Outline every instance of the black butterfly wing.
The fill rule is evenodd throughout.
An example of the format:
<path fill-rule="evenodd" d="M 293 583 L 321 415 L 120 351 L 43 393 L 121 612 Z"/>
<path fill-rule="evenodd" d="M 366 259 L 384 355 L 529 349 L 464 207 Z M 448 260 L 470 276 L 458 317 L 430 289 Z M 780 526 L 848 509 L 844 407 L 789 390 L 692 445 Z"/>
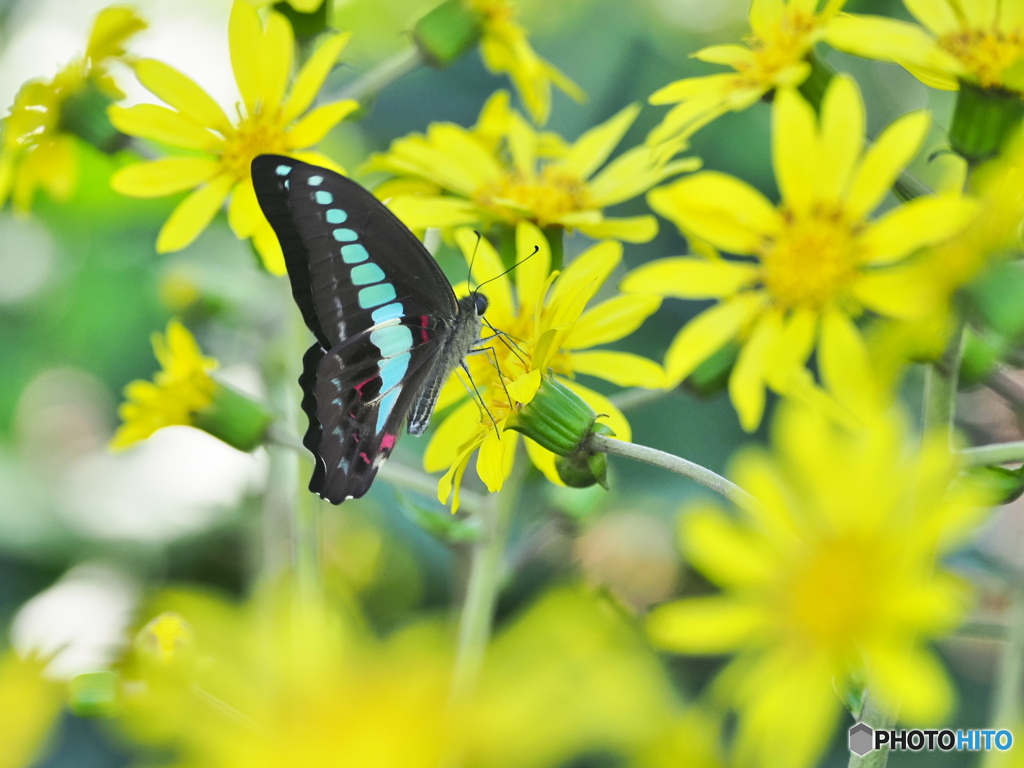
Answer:
<path fill-rule="evenodd" d="M 337 173 L 282 156 L 264 155 L 253 160 L 252 173 L 258 200 L 281 243 L 295 301 L 317 341 L 306 353 L 300 382 L 309 426 L 303 441 L 317 459 L 309 489 L 336 503 L 365 494 L 381 462 L 389 455 L 409 411 L 420 398 L 420 390 L 435 368 L 437 353 L 455 322 L 459 308 L 450 284 L 419 240 L 370 193 Z"/>
<path fill-rule="evenodd" d="M 454 319 L 458 307 L 451 285 L 422 243 L 373 195 L 354 182 L 334 172 L 283 156 L 261 155 L 252 162 L 252 176 L 258 200 L 281 243 L 294 296 L 305 321 L 325 350 L 393 315 Z"/>
<path fill-rule="evenodd" d="M 316 464 L 309 488 L 335 504 L 352 497 L 361 497 L 369 488 L 381 463 L 390 455 L 408 413 L 420 397 L 420 391 L 436 366 L 435 352 L 441 342 L 437 327 L 402 322 L 360 333 L 327 352 L 315 343 L 306 354 L 301 382 L 304 394 L 302 406 L 311 424 L 303 442 L 314 453 Z M 400 351 L 383 357 L 371 337 L 382 332 L 403 336 L 403 330 L 420 337 L 419 355 Z"/>

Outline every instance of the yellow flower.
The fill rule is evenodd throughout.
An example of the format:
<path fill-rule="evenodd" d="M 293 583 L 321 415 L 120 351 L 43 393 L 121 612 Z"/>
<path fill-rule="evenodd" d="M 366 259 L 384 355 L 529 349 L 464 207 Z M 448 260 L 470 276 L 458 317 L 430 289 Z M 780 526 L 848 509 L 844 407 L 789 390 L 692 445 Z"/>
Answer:
<path fill-rule="evenodd" d="M 628 440 L 632 433 L 624 416 L 607 398 L 571 379 L 577 374 L 594 376 L 621 386 L 661 387 L 664 374 L 658 365 L 633 353 L 590 349 L 628 336 L 661 305 L 658 296 L 615 296 L 584 312 L 586 306 L 622 259 L 622 245 L 613 241 L 602 242 L 581 253 L 561 274 L 551 275 L 551 256 L 547 240 L 535 226 L 523 222 L 516 229 L 517 260 L 527 259 L 513 271 L 515 288 L 509 276 L 494 277 L 505 271 L 500 257 L 486 239 L 478 239 L 470 229 L 457 229 L 455 237 L 467 261 L 473 263 L 473 277 L 477 283 L 488 281 L 481 291 L 489 299 L 486 321 L 508 336 L 488 342 L 493 354 L 475 354 L 468 358 L 471 377 L 488 411 L 484 412 L 476 395 L 470 397 L 459 373 L 453 374 L 440 395 L 438 410 L 462 401 L 438 426 L 423 459 L 428 472 L 447 470 L 438 485 L 439 499 L 445 504 L 454 487 L 453 512 L 458 506 L 458 489 L 473 452 L 478 451 L 477 474 L 491 492 L 498 491 L 512 470 L 518 434 L 503 430 L 520 405 L 531 402 L 540 384 L 541 375 L 551 370 L 559 380 L 592 406 L 619 438 Z M 554 454 L 527 439 L 527 450 L 534 464 L 553 482 L 559 483 Z"/>
<path fill-rule="evenodd" d="M 946 435 L 935 435 L 922 446 L 918 437 L 905 434 L 902 417 L 880 412 L 861 431 L 846 432 L 819 413 L 790 406 L 775 423 L 773 456 L 757 450 L 740 455 L 729 475 L 758 499 L 737 516 L 708 501 L 686 510 L 681 522 L 681 538 L 687 558 L 722 593 L 679 600 L 656 608 L 648 618 L 648 632 L 656 645 L 679 653 L 735 655 L 713 685 L 718 695 L 739 712 L 738 765 L 811 766 L 829 742 L 842 708 L 836 691 L 865 685 L 881 707 L 908 723 L 934 725 L 948 712 L 954 694 L 939 659 L 924 646 L 954 629 L 967 611 L 967 584 L 939 568 L 940 558 L 965 539 L 982 515 L 980 494 L 958 478 Z"/>
<path fill-rule="evenodd" d="M 967 81 L 987 89 L 1010 89 L 1024 94 L 1024 68 L 1018 65 L 1024 57 L 1024 3 L 1014 0 L 1004 2 L 943 0 L 905 0 L 905 6 L 924 28 L 912 23 L 877 16 L 845 14 L 837 18 L 829 30 L 827 39 L 830 45 L 856 55 L 898 63 L 929 87 L 956 91 L 960 81 Z"/>
<path fill-rule="evenodd" d="M 47 661 L 39 658 L 22 659 L 13 651 L 7 650 L 0 657 L 0 742 L 3 746 L 0 762 L 1 768 L 27 768 L 42 761 L 50 732 L 57 722 L 66 699 L 66 687 L 43 677 Z"/>
<path fill-rule="evenodd" d="M 508 73 L 524 104 L 536 124 L 543 125 L 549 117 L 552 83 L 576 101 L 582 101 L 586 96 L 577 85 L 549 62 L 540 57 L 529 44 L 526 32 L 515 19 L 516 13 L 515 3 L 510 0 L 466 0 L 469 6 L 480 15 L 482 22 L 481 56 L 487 68 L 494 73 Z"/>
<path fill-rule="evenodd" d="M 679 137 L 686 138 L 728 111 L 741 111 L 752 105 L 773 89 L 800 86 L 811 72 L 808 58 L 814 47 L 822 38 L 846 0 L 826 0 L 822 9 L 817 11 L 818 0 L 752 0 L 749 17 L 752 34 L 745 45 L 717 45 L 705 48 L 692 55 L 699 60 L 733 67 L 734 72 L 685 79 L 669 84 L 649 97 L 652 104 L 676 104 L 651 134 L 650 140 L 658 145 Z"/>
<path fill-rule="evenodd" d="M 228 222 L 238 238 L 250 238 L 270 273 L 285 274 L 283 256 L 277 239 L 259 208 L 250 175 L 250 163 L 255 156 L 265 153 L 283 154 L 340 171 L 328 157 L 304 149 L 313 146 L 359 105 L 350 99 L 321 105 L 307 112 L 349 38 L 348 33 L 327 36 L 298 73 L 289 96 L 285 97 L 293 62 L 294 34 L 283 15 L 271 12 L 264 27 L 255 9 L 244 0 L 235 0 L 229 23 L 229 42 L 233 70 L 243 102 L 237 122 L 232 122 L 216 102 L 188 77 L 156 60 L 141 60 L 134 68 L 142 84 L 172 107 L 144 104 L 127 108 L 111 107 L 111 119 L 123 133 L 206 154 L 162 159 L 123 168 L 112 177 L 112 186 L 123 194 L 139 197 L 159 197 L 196 188 L 177 205 L 158 235 L 157 252 L 173 252 L 189 246 L 208 225 L 229 196 Z"/>
<path fill-rule="evenodd" d="M 741 261 L 693 256 L 659 260 L 635 271 L 622 288 L 690 299 L 718 299 L 718 303 L 689 322 L 676 337 L 667 353 L 666 368 L 670 382 L 679 382 L 732 339 L 743 345 L 729 381 L 730 394 L 745 430 L 755 429 L 763 416 L 766 385 L 781 393 L 805 391 L 810 384 L 805 364 L 816 348 L 819 373 L 831 393 L 846 405 L 861 402 L 871 385 L 864 379 L 869 369 L 863 338 L 853 321 L 867 310 L 885 317 L 913 318 L 927 313 L 936 302 L 935 276 L 906 259 L 921 247 L 944 241 L 964 228 L 976 211 L 976 204 L 956 194 L 922 196 L 872 221 L 868 218 L 922 143 L 930 122 L 926 111 L 905 114 L 882 132 L 875 144 L 864 151 L 864 106 L 854 82 L 846 77 L 836 77 L 824 97 L 820 126 L 810 105 L 791 89 L 778 92 L 773 111 L 773 161 L 782 199 L 776 208 L 753 187 L 718 172 L 702 172 L 649 193 L 651 207 L 677 224 L 684 232 L 726 251 L 754 259 Z"/>
<path fill-rule="evenodd" d="M 2 137 L 0 145 L 0 208 L 11 198 L 16 209 L 23 212 L 29 211 L 37 188 L 43 187 L 53 199 L 66 201 L 76 190 L 78 181 L 78 144 L 67 124 L 63 110 L 69 101 L 84 94 L 92 87 L 101 97 L 116 99 L 124 96 L 106 70 L 110 61 L 125 56 L 123 44 L 130 37 L 146 28 L 147 24 L 129 7 L 111 6 L 99 12 L 93 24 L 84 56 L 74 60 L 51 80 L 36 79 L 25 83 L 19 91 L 9 114 L 2 120 Z"/>
<path fill-rule="evenodd" d="M 500 91 L 484 106 L 478 126 L 472 130 L 449 123 L 433 123 L 425 135 L 415 134 L 395 141 L 388 152 L 372 157 L 366 168 L 385 171 L 398 177 L 376 191 L 411 228 L 510 225 L 529 220 L 541 227 L 561 227 L 578 230 L 591 237 L 646 242 L 658 232 L 655 218 L 649 215 L 624 218 L 606 217 L 604 208 L 634 198 L 671 175 L 699 167 L 695 158 L 662 163 L 650 147 L 633 147 L 605 166 L 605 162 L 639 114 L 639 106 L 628 106 L 606 122 L 587 131 L 569 147 L 557 136 L 535 130 L 519 113 L 507 107 L 508 95 Z"/>
<path fill-rule="evenodd" d="M 147 438 L 159 429 L 167 426 L 192 424 L 195 413 L 209 407 L 213 402 L 218 386 L 208 373 L 217 367 L 216 359 L 205 357 L 191 334 L 179 321 L 171 320 L 165 336 L 155 332 L 151 338 L 155 354 L 162 367 L 152 382 L 140 380 L 129 383 L 125 390 L 126 400 L 119 409 L 122 424 L 111 441 L 111 448 L 122 449 Z"/>

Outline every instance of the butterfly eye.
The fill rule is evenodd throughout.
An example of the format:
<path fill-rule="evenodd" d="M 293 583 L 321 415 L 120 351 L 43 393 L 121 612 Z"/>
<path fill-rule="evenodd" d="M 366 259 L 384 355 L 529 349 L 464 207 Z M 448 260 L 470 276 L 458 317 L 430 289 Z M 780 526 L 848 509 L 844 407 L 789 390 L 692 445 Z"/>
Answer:
<path fill-rule="evenodd" d="M 476 314 L 479 316 L 483 315 L 486 311 L 489 304 L 487 298 L 482 294 L 476 293 L 474 294 L 475 300 L 475 306 Z"/>

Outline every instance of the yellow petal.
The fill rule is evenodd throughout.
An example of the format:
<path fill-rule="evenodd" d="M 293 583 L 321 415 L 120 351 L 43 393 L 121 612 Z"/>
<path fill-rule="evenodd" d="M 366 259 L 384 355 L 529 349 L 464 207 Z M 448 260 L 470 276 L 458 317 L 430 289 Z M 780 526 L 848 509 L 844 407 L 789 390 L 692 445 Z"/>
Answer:
<path fill-rule="evenodd" d="M 695 299 L 718 298 L 732 295 L 758 280 L 759 270 L 755 265 L 720 259 L 709 259 L 697 257 L 677 257 L 657 260 L 639 267 L 628 274 L 621 283 L 620 289 L 626 292 L 637 293 L 646 292 L 668 297 Z"/>
<path fill-rule="evenodd" d="M 162 106 L 150 104 L 141 104 L 126 108 L 114 105 L 108 109 L 108 114 L 114 126 L 121 132 L 132 136 L 149 139 L 180 148 L 213 151 L 219 149 L 223 144 L 223 140 L 208 130 L 196 124 L 177 112 Z"/>
<path fill-rule="evenodd" d="M 869 650 L 870 683 L 881 701 L 893 711 L 899 710 L 901 718 L 914 725 L 941 722 L 949 712 L 954 699 L 953 689 L 941 663 L 933 654 L 922 649 L 909 649 L 887 646 L 875 646 Z"/>
<path fill-rule="evenodd" d="M 747 604 L 731 598 L 714 596 L 690 598 L 669 603 L 656 608 L 647 616 L 646 627 L 651 641 L 655 646 L 680 653 L 701 654 L 729 653 L 743 646 L 765 628 L 767 618 L 762 607 L 755 604 Z"/>
<path fill-rule="evenodd" d="M 95 20 L 91 29 L 86 51 L 86 55 L 94 66 L 104 59 L 123 55 L 125 40 L 148 27 L 147 22 L 139 16 L 134 8 L 123 6 L 110 6 L 100 11 Z"/>
<path fill-rule="evenodd" d="M 502 432 L 503 423 L 497 425 L 497 433 L 493 427 L 487 431 L 481 444 L 477 459 L 477 474 L 490 492 L 497 492 L 511 473 L 513 466 L 518 434 L 513 431 Z"/>
<path fill-rule="evenodd" d="M 263 36 L 263 29 L 256 9 L 245 0 L 234 0 L 229 20 L 229 45 L 232 68 L 238 87 L 249 115 L 254 115 L 262 93 L 260 78 L 263 69 L 260 61 Z"/>
<path fill-rule="evenodd" d="M 438 481 L 438 499 L 443 504 L 447 503 L 449 496 L 453 497 L 451 509 L 452 515 L 456 513 L 460 505 L 460 495 L 462 479 L 475 446 L 461 452 L 449 469 Z"/>
<path fill-rule="evenodd" d="M 950 54 L 942 50 L 926 31 L 915 24 L 876 16 L 856 14 L 839 14 L 826 28 L 824 38 L 827 43 L 839 50 L 859 56 L 902 64 L 955 75 L 963 72 L 963 66 Z"/>
<path fill-rule="evenodd" d="M 755 63 L 755 57 L 753 52 L 750 48 L 740 45 L 726 44 L 728 45 L 715 45 L 704 48 L 690 55 L 692 58 L 709 63 L 720 64 L 737 69 L 742 66 L 748 66 Z"/>
<path fill-rule="evenodd" d="M 576 257 L 563 271 L 554 285 L 548 297 L 548 307 L 557 307 L 582 286 L 589 286 L 594 293 L 605 282 L 622 259 L 623 248 L 620 243 L 613 241 L 605 241 L 593 246 Z"/>
<path fill-rule="evenodd" d="M 752 587 L 770 583 L 778 566 L 772 555 L 772 550 L 763 537 L 748 525 L 743 525 L 733 519 L 716 504 L 705 502 L 688 508 L 680 520 L 680 537 L 687 561 L 714 584 L 730 589 Z"/>
<path fill-rule="evenodd" d="M 798 370 L 801 374 L 805 371 L 804 367 L 814 348 L 817 336 L 818 312 L 809 308 L 797 308 L 786 318 L 777 340 L 775 349 L 771 352 L 769 365 L 766 371 L 766 379 L 771 387 L 781 394 L 788 394 L 788 390 L 794 384 L 793 377 Z"/>
<path fill-rule="evenodd" d="M 510 278 L 504 274 L 505 268 L 499 255 L 489 240 L 466 228 L 461 228 L 455 231 L 455 239 L 463 254 L 467 265 L 472 265 L 472 277 L 477 285 L 488 281 L 482 292 L 486 295 L 489 303 L 487 313 L 492 323 L 499 328 L 510 325 L 517 314 Z"/>
<path fill-rule="evenodd" d="M 918 264 L 911 264 L 866 273 L 858 276 L 852 287 L 852 294 L 864 307 L 880 315 L 909 320 L 920 319 L 936 308 L 943 299 L 944 289 L 936 284 L 932 275 Z"/>
<path fill-rule="evenodd" d="M 922 110 L 903 115 L 888 126 L 868 150 L 854 176 L 846 204 L 847 211 L 852 220 L 863 218 L 879 204 L 901 172 L 915 155 L 923 142 L 930 123 L 930 114 Z"/>
<path fill-rule="evenodd" d="M 752 31 L 761 36 L 769 36 L 782 25 L 786 12 L 786 5 L 784 0 L 752 0 L 749 8 L 748 17 Z"/>
<path fill-rule="evenodd" d="M 161 99 L 197 125 L 206 126 L 225 134 L 231 130 L 231 123 L 217 102 L 192 80 L 177 70 L 159 61 L 152 59 L 142 59 L 135 64 L 135 72 L 139 80 L 144 86 Z"/>
<path fill-rule="evenodd" d="M 656 236 L 658 229 L 657 222 L 653 216 L 642 215 L 633 217 L 619 218 L 604 218 L 600 221 L 592 223 L 569 224 L 569 228 L 576 228 L 582 233 L 594 239 L 613 239 L 636 243 L 648 242 Z"/>
<path fill-rule="evenodd" d="M 523 221 L 516 226 L 516 262 L 520 264 L 513 270 L 519 302 L 523 308 L 539 307 L 544 300 L 543 292 L 546 286 L 551 269 L 550 245 L 546 237 L 533 223 Z"/>
<path fill-rule="evenodd" d="M 290 79 L 294 55 L 294 37 L 290 24 L 282 14 L 273 11 L 268 17 L 266 27 L 261 41 L 259 58 L 261 79 L 260 83 L 261 109 L 265 112 L 272 112 L 280 106 Z"/>
<path fill-rule="evenodd" d="M 244 239 L 252 236 L 260 224 L 266 222 L 258 203 L 251 177 L 247 177 L 237 184 L 233 192 L 228 211 L 228 223 L 237 238 Z"/>
<path fill-rule="evenodd" d="M 435 472 L 450 467 L 469 441 L 473 442 L 474 446 L 480 442 L 475 437 L 480 431 L 480 415 L 478 402 L 467 399 L 443 420 L 434 431 L 423 457 L 423 466 L 426 472 Z"/>
<path fill-rule="evenodd" d="M 177 193 L 197 186 L 217 175 L 220 170 L 220 163 L 215 160 L 203 158 L 166 158 L 144 163 L 137 163 L 118 170 L 111 176 L 111 187 L 121 194 L 134 197 L 158 197 Z"/>
<path fill-rule="evenodd" d="M 574 352 L 571 356 L 571 365 L 575 373 L 594 376 L 603 379 L 621 387 L 641 387 L 651 389 L 657 389 L 665 386 L 665 375 L 661 366 L 646 358 L 627 352 L 605 351 L 589 351 L 587 352 Z"/>
<path fill-rule="evenodd" d="M 227 174 L 222 174 L 192 193 L 179 203 L 161 229 L 157 241 L 156 248 L 159 253 L 166 253 L 180 250 L 191 244 L 208 225 L 219 210 L 235 182 L 234 178 Z"/>
<path fill-rule="evenodd" d="M 909 12 L 924 26 L 938 36 L 957 31 L 961 28 L 961 23 L 948 0 L 904 0 L 904 4 Z"/>
<path fill-rule="evenodd" d="M 750 336 L 742 346 L 735 366 L 729 378 L 729 393 L 744 430 L 751 432 L 759 426 L 765 408 L 765 386 L 766 370 L 770 363 L 770 355 L 776 344 L 781 331 L 781 312 L 771 311 L 758 320 Z"/>
<path fill-rule="evenodd" d="M 260 257 L 264 267 L 271 275 L 284 276 L 287 272 L 282 249 L 279 241 L 274 231 L 265 219 L 257 224 L 251 236 L 253 245 Z"/>
<path fill-rule="evenodd" d="M 661 150 L 645 146 L 638 146 L 623 153 L 602 169 L 590 182 L 589 198 L 592 204 L 602 208 L 631 199 L 650 189 L 665 180 L 683 173 L 697 171 L 701 166 L 701 159 L 693 157 L 664 162 Z"/>
<path fill-rule="evenodd" d="M 564 347 L 570 349 L 584 349 L 616 341 L 635 332 L 645 320 L 657 311 L 661 304 L 661 297 L 649 294 L 633 294 L 616 296 L 601 303 L 582 314 L 563 343 Z"/>
<path fill-rule="evenodd" d="M 684 233 L 690 232 L 723 250 L 739 254 L 753 254 L 759 250 L 764 239 L 777 233 L 781 227 L 780 215 L 762 194 L 746 183 L 722 173 L 704 171 L 651 191 L 647 196 L 651 208 L 677 225 Z"/>
<path fill-rule="evenodd" d="M 344 168 L 337 163 L 331 158 L 321 153 L 307 150 L 308 151 L 296 151 L 288 152 L 287 155 L 307 163 L 327 168 L 341 175 L 348 175 Z"/>
<path fill-rule="evenodd" d="M 979 209 L 975 201 L 955 195 L 938 195 L 916 198 L 889 212 L 879 220 L 872 223 L 858 241 L 863 253 L 862 259 L 865 263 L 874 265 L 885 264 L 903 259 L 922 247 L 944 241 L 963 230 L 977 214 Z"/>
<path fill-rule="evenodd" d="M 321 105 L 312 111 L 298 122 L 287 134 L 288 147 L 292 149 L 304 148 L 320 142 L 333 127 L 358 108 L 358 102 L 351 100 L 347 100 Z"/>
<path fill-rule="evenodd" d="M 478 212 L 469 201 L 451 196 L 401 195 L 386 200 L 387 206 L 410 230 L 417 231 L 433 227 L 446 228 L 478 223 L 480 219 Z"/>
<path fill-rule="evenodd" d="M 529 457 L 534 466 L 542 472 L 547 480 L 558 486 L 566 486 L 558 474 L 556 467 L 557 455 L 542 447 L 530 439 L 526 438 L 524 442 Z"/>
<path fill-rule="evenodd" d="M 849 184 L 851 175 L 863 149 L 865 130 L 865 114 L 863 101 L 854 80 L 845 74 L 833 78 L 822 102 L 820 147 L 821 157 L 817 187 L 825 200 L 839 200 L 844 194 Z"/>
<path fill-rule="evenodd" d="M 822 165 L 830 159 L 822 156 L 821 148 L 817 133 L 817 121 L 814 109 L 794 89 L 782 89 L 777 92 L 772 112 L 772 154 L 776 177 L 782 198 L 786 206 L 798 214 L 805 214 L 819 197 L 818 181 Z"/>
<path fill-rule="evenodd" d="M 311 106 L 351 36 L 350 31 L 333 35 L 319 45 L 313 54 L 301 69 L 294 83 L 284 110 L 284 122 L 289 123 L 303 113 Z"/>
<path fill-rule="evenodd" d="M 640 110 L 639 104 L 631 104 L 603 123 L 585 132 L 570 148 L 567 155 L 557 164 L 568 173 L 582 180 L 588 179 L 608 158 L 635 120 Z"/>
<path fill-rule="evenodd" d="M 680 382 L 692 373 L 694 369 L 738 335 L 741 329 L 762 309 L 767 300 L 762 292 L 744 294 L 719 304 L 697 315 L 677 334 L 666 355 L 666 370 L 669 383 L 674 385 Z"/>
<path fill-rule="evenodd" d="M 820 342 L 818 348 L 818 361 L 821 378 L 827 387 L 843 405 L 859 413 L 872 404 L 875 391 L 875 384 L 866 344 L 853 322 L 842 311 L 832 310 L 825 313 L 822 318 Z"/>

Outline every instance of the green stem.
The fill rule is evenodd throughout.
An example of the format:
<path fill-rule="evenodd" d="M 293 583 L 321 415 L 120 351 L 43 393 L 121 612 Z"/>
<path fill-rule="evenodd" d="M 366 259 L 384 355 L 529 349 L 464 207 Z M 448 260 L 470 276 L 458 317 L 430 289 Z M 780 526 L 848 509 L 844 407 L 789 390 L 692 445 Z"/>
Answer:
<path fill-rule="evenodd" d="M 510 522 L 525 474 L 521 468 L 517 468 L 499 493 L 490 495 L 480 513 L 482 526 L 480 538 L 473 544 L 471 565 L 459 625 L 456 657 L 452 688 L 452 701 L 457 705 L 469 699 L 475 690 L 492 629 L 494 615 L 503 576 L 505 552 Z"/>
<path fill-rule="evenodd" d="M 943 429 L 952 441 L 956 409 L 956 401 L 960 367 L 963 352 L 964 332 L 964 323 L 961 321 L 951 336 L 945 352 L 941 358 L 927 368 L 925 377 L 923 422 L 926 429 Z"/>
<path fill-rule="evenodd" d="M 585 439 L 583 448 L 647 463 L 690 478 L 741 506 L 750 507 L 759 503 L 749 493 L 725 478 L 698 464 L 674 455 L 652 448 L 592 433 Z"/>
<path fill-rule="evenodd" d="M 988 727 L 994 729 L 1015 729 L 1020 722 L 1021 710 L 1019 691 L 1024 672 L 1024 585 L 1018 577 L 1012 585 L 1012 602 L 1010 615 L 1009 642 L 1004 645 L 994 696 L 993 713 Z M 999 750 L 989 750 L 981 764 L 983 768 L 1001 768 L 1008 763 L 1006 755 Z"/>
<path fill-rule="evenodd" d="M 392 56 L 377 65 L 352 82 L 342 87 L 339 92 L 322 100 L 325 103 L 331 101 L 347 99 L 353 99 L 361 102 L 374 96 L 386 87 L 399 79 L 424 62 L 417 48 L 411 47 Z"/>
<path fill-rule="evenodd" d="M 860 721 L 865 723 L 875 730 L 887 730 L 891 729 L 895 721 L 893 717 L 876 706 L 873 698 L 868 694 L 865 699 L 864 705 L 861 711 Z M 889 755 L 889 745 L 887 744 L 881 749 L 872 751 L 862 757 L 851 753 L 847 768 L 882 768 L 886 766 Z"/>
<path fill-rule="evenodd" d="M 418 493 L 428 497 L 436 499 L 438 482 L 436 478 L 393 459 L 382 464 L 378 472 L 378 477 L 391 485 Z M 470 491 L 462 490 L 460 494 L 460 509 L 470 513 L 479 513 L 489 505 L 489 497 Z"/>
<path fill-rule="evenodd" d="M 610 398 L 612 403 L 622 411 L 625 411 L 640 407 L 659 400 L 675 391 L 674 389 L 647 389 L 638 387 L 634 387 L 617 393 Z"/>
<path fill-rule="evenodd" d="M 977 466 L 984 466 L 1020 462 L 1024 462 L 1024 441 L 1016 441 L 1012 442 L 999 443 L 969 448 L 959 453 L 968 465 Z"/>

